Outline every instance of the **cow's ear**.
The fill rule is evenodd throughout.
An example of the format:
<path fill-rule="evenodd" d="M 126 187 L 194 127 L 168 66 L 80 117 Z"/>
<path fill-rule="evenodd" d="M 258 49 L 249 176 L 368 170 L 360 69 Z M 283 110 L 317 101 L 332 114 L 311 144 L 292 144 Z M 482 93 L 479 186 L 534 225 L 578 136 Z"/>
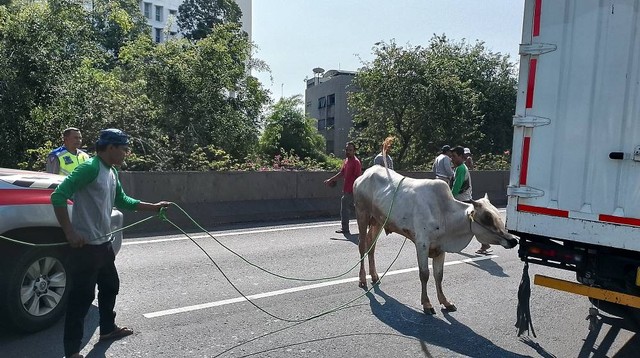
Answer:
<path fill-rule="evenodd" d="M 485 192 L 484 199 L 489 200 L 488 193 Z"/>
<path fill-rule="evenodd" d="M 471 199 L 470 203 L 473 204 L 474 208 L 478 208 L 480 205 L 480 203 L 478 201 L 472 200 Z"/>

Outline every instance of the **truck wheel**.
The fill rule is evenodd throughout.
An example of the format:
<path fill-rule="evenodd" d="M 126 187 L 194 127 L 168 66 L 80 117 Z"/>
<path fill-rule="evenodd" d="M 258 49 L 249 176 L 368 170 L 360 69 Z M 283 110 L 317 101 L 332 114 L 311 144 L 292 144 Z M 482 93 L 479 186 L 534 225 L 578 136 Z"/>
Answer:
<path fill-rule="evenodd" d="M 53 325 L 63 314 L 69 291 L 69 272 L 65 260 L 64 250 L 51 248 L 27 250 L 10 269 L 8 283 L 6 287 L 6 313 L 13 326 L 23 331 L 30 332 L 38 331 Z"/>

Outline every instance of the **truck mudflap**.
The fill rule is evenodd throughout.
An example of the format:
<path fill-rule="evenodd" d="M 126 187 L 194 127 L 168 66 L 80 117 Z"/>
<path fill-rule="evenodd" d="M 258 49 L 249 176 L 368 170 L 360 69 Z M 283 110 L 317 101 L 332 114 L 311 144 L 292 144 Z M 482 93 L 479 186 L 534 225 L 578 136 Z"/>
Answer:
<path fill-rule="evenodd" d="M 602 288 L 588 286 L 581 284 L 541 275 L 537 274 L 534 277 L 534 284 L 558 290 L 585 296 L 596 299 L 622 305 L 640 309 L 640 297 Z"/>

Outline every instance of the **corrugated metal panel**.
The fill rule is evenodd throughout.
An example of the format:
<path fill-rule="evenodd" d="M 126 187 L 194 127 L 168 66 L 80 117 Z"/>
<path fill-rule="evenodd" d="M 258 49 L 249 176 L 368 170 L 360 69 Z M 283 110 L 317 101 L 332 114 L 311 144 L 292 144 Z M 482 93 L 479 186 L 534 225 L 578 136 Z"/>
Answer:
<path fill-rule="evenodd" d="M 640 163 L 631 159 L 634 148 L 640 144 L 640 36 L 638 27 L 640 2 L 636 0 L 600 1 L 593 0 L 551 1 L 530 0 L 526 1 L 522 43 L 557 45 L 557 50 L 539 55 L 522 55 L 518 101 L 516 117 L 534 116 L 549 119 L 549 125 L 515 128 L 513 158 L 510 185 L 513 192 L 525 186 L 544 192 L 541 196 L 510 198 L 507 224 L 510 229 L 550 236 L 560 233 L 575 240 L 640 250 L 640 230 L 636 227 L 640 217 Z M 548 220 L 546 225 L 544 210 L 518 211 L 517 205 L 532 208 L 552 209 L 546 213 L 567 212 L 569 219 Z M 627 152 L 626 159 L 614 160 L 608 157 L 611 152 Z M 616 222 L 616 229 L 602 221 Z M 535 80 L 532 85 L 533 72 L 535 68 Z M 540 22 L 536 35 L 536 21 Z"/>

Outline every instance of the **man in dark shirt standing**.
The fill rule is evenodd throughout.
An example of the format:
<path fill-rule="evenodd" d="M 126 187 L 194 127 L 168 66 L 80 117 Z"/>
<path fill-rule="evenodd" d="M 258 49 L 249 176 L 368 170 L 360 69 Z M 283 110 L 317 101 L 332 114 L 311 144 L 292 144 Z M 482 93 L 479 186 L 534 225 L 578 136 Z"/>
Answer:
<path fill-rule="evenodd" d="M 325 185 L 333 185 L 338 178 L 344 178 L 343 193 L 341 200 L 341 208 L 340 212 L 341 216 L 341 229 L 335 232 L 338 233 L 350 234 L 349 223 L 349 216 L 352 211 L 354 206 L 353 191 L 353 186 L 355 179 L 361 175 L 362 170 L 361 163 L 355 155 L 356 148 L 354 143 L 348 142 L 345 148 L 346 158 L 339 173 L 324 181 Z"/>

